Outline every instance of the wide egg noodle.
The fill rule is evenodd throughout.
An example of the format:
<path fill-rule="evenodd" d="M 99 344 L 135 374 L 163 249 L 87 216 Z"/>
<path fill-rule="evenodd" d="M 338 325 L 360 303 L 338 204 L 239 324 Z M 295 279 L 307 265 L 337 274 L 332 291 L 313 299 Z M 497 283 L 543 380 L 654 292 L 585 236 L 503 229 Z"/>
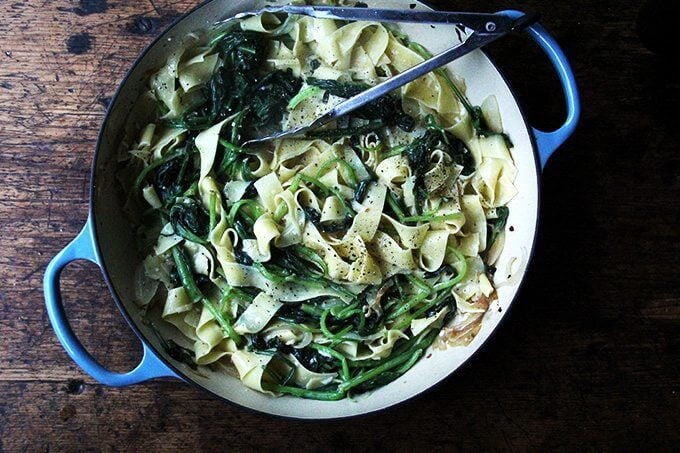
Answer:
<path fill-rule="evenodd" d="M 351 68 L 356 72 L 362 72 L 362 66 L 372 68 L 363 70 L 369 72 L 379 63 L 387 48 L 389 39 L 389 35 L 382 25 L 371 22 L 353 22 L 338 29 L 331 34 L 321 37 L 316 48 L 316 53 L 324 63 L 338 70 L 347 70 Z M 358 48 L 369 57 L 362 60 L 357 58 Z"/>
<path fill-rule="evenodd" d="M 452 91 L 445 87 L 445 83 L 441 77 L 433 72 L 428 74 L 408 84 L 401 88 L 402 96 L 409 102 L 405 102 L 405 107 L 412 105 L 411 113 L 415 115 L 427 114 L 434 111 L 444 123 L 449 130 L 456 135 L 455 131 L 451 129 L 468 118 L 464 114 L 465 110 Z M 385 52 L 395 73 L 399 73 L 422 62 L 423 58 L 414 51 L 405 46 L 391 35 Z"/>
<path fill-rule="evenodd" d="M 201 162 L 199 179 L 201 180 L 205 178 L 211 170 L 215 160 L 220 132 L 225 124 L 233 120 L 235 115 L 233 115 L 216 124 L 208 129 L 202 132 L 196 137 L 195 142 L 196 146 L 199 150 Z"/>
<path fill-rule="evenodd" d="M 517 171 L 506 144 L 501 135 L 494 135 L 487 137 L 480 137 L 477 141 L 479 152 L 479 168 L 472 181 L 472 185 L 480 195 L 483 205 L 488 208 L 502 206 L 508 203 L 516 194 L 517 190 L 513 184 Z"/>
<path fill-rule="evenodd" d="M 163 307 L 162 318 L 166 321 L 175 326 L 183 335 L 192 340 L 197 340 L 196 332 L 196 328 L 198 321 L 195 316 L 194 306 L 183 287 L 177 287 L 169 290 Z"/>
<path fill-rule="evenodd" d="M 412 250 L 408 248 L 404 248 L 389 235 L 381 231 L 377 231 L 373 241 L 367 245 L 368 250 L 370 251 L 371 255 L 377 258 L 382 273 L 385 278 L 389 277 L 398 273 L 404 273 L 416 269 L 416 265 L 413 256 Z"/>
<path fill-rule="evenodd" d="M 475 256 L 486 249 L 487 237 L 487 226 L 485 213 L 482 207 L 479 195 L 463 195 L 461 198 L 461 206 L 464 213 L 466 221 L 461 230 L 466 235 L 474 239 L 468 250 L 469 256 Z"/>
<path fill-rule="evenodd" d="M 286 345 L 299 349 L 306 347 L 312 342 L 313 336 L 310 331 L 281 321 L 272 321 L 266 328 L 261 331 L 261 335 L 266 343 L 275 339 Z"/>
<path fill-rule="evenodd" d="M 309 389 L 316 389 L 328 385 L 337 377 L 337 373 L 320 373 L 311 371 L 306 368 L 299 362 L 295 356 L 289 354 L 286 358 L 295 365 L 295 370 L 292 377 L 295 384 L 302 388 Z"/>
<path fill-rule="evenodd" d="M 204 84 L 209 81 L 218 63 L 219 54 L 213 53 L 211 48 L 204 48 L 197 55 L 186 61 L 181 63 L 178 68 L 178 79 L 181 87 L 185 93 L 189 91 L 193 88 Z"/>
<path fill-rule="evenodd" d="M 250 388 L 260 392 L 272 394 L 272 392 L 265 390 L 262 385 L 265 375 L 265 371 L 274 356 L 238 350 L 231 355 L 231 359 L 236 369 L 243 384 Z"/>
<path fill-rule="evenodd" d="M 316 252 L 320 253 L 324 261 L 328 268 L 329 278 L 336 280 L 345 280 L 349 272 L 350 266 L 328 242 L 320 233 L 316 227 L 311 222 L 307 222 L 303 234 L 303 244 Z"/>
<path fill-rule="evenodd" d="M 181 63 L 186 54 L 200 42 L 199 37 L 193 33 L 189 33 L 178 48 L 172 52 L 166 61 L 166 64 L 150 77 L 150 88 L 156 99 L 161 102 L 167 111 L 161 118 L 164 119 L 174 119 L 179 118 L 184 108 L 191 103 L 191 99 L 192 95 L 186 96 L 186 91 L 181 86 L 176 89 L 176 82 L 181 76 L 180 72 L 185 68 Z M 192 78 L 190 76 L 184 80 L 186 84 Z"/>
<path fill-rule="evenodd" d="M 303 189 L 299 189 L 294 195 L 290 190 L 283 191 L 275 196 L 275 202 L 277 206 L 281 205 L 286 206 L 286 213 L 282 219 L 283 227 L 280 236 L 276 238 L 276 247 L 283 248 L 298 244 L 302 241 L 302 234 L 306 220 L 302 206 L 300 205 L 298 196 Z"/>
<path fill-rule="evenodd" d="M 264 328 L 275 315 L 277 311 L 283 304 L 283 303 L 270 296 L 265 293 L 259 293 L 236 321 L 234 325 L 234 329 L 238 334 L 253 333 L 258 333 Z"/>
<path fill-rule="evenodd" d="M 421 318 L 412 320 L 410 326 L 412 334 L 416 336 L 427 329 L 433 327 L 438 324 L 442 323 L 444 316 L 451 310 L 447 307 L 446 306 L 434 315 L 429 317 Z"/>
<path fill-rule="evenodd" d="M 215 362 L 224 356 L 229 355 L 237 351 L 238 349 L 234 341 L 227 337 L 209 310 L 204 305 L 201 309 L 201 314 L 196 329 L 196 340 L 194 344 L 195 360 L 198 365 L 206 365 Z"/>
<path fill-rule="evenodd" d="M 344 206 L 338 198 L 334 196 L 330 196 L 325 198 L 323 202 L 323 207 L 321 213 L 320 222 L 326 222 L 341 221 L 345 216 L 344 210 Z"/>
<path fill-rule="evenodd" d="M 163 226 L 160 232 L 157 242 L 154 248 L 155 255 L 161 255 L 168 251 L 173 247 L 178 244 L 182 242 L 183 238 L 175 233 L 173 226 L 169 222 Z"/>
<path fill-rule="evenodd" d="M 402 246 L 411 249 L 419 249 L 423 243 L 430 227 L 428 224 L 423 224 L 415 226 L 405 225 L 385 214 L 381 214 L 381 222 L 388 224 L 395 230 Z"/>
<path fill-rule="evenodd" d="M 255 240 L 249 239 L 243 239 L 243 245 L 244 250 L 255 262 L 268 262 L 271 258 L 271 242 L 281 236 L 277 223 L 272 218 L 271 214 L 267 213 L 259 217 L 255 222 L 253 229 L 253 233 L 256 238 Z"/>
<path fill-rule="evenodd" d="M 277 206 L 275 197 L 283 191 L 283 188 L 275 173 L 270 173 L 257 180 L 254 184 L 257 191 L 259 200 L 262 206 L 271 213 L 275 213 Z"/>
<path fill-rule="evenodd" d="M 410 168 L 408 164 L 408 159 L 402 155 L 397 155 L 385 159 L 376 167 L 375 172 L 382 184 L 391 188 L 395 188 L 405 182 L 410 175 Z"/>
<path fill-rule="evenodd" d="M 426 192 L 430 194 L 434 193 L 444 186 L 447 181 L 453 174 L 453 170 L 450 156 L 441 150 L 436 150 L 431 154 L 432 168 L 423 175 L 423 182 Z"/>
<path fill-rule="evenodd" d="M 419 264 L 422 269 L 429 272 L 433 272 L 441 267 L 444 261 L 449 234 L 449 232 L 445 230 L 431 230 L 426 233 L 425 239 L 418 252 L 419 258 Z"/>
<path fill-rule="evenodd" d="M 340 243 L 342 247 L 356 236 L 360 237 L 363 241 L 371 241 L 378 229 L 380 223 L 387 190 L 385 186 L 373 183 L 371 184 L 361 205 L 353 220 L 352 224 Z"/>
<path fill-rule="evenodd" d="M 235 262 L 234 249 L 234 241 L 238 237 L 233 229 L 229 228 L 227 220 L 227 213 L 223 208 L 221 195 L 216 181 L 209 176 L 201 180 L 199 187 L 199 191 L 204 208 L 210 209 L 211 200 L 214 196 L 216 212 L 218 220 L 215 226 L 209 233 L 209 240 L 211 245 L 215 252 L 216 258 L 222 269 L 229 263 Z M 217 267 L 213 266 L 213 272 L 210 276 L 213 281 L 217 278 Z"/>

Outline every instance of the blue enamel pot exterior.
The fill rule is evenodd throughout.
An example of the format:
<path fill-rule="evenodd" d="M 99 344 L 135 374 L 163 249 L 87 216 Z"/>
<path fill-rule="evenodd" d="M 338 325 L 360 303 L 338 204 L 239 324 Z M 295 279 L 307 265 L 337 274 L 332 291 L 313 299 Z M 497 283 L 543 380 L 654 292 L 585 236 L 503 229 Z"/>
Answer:
<path fill-rule="evenodd" d="M 509 267 L 519 256 L 519 264 L 513 271 L 518 277 L 498 288 L 500 310 L 490 309 L 476 338 L 469 346 L 434 352 L 430 359 L 421 361 L 401 379 L 353 401 L 324 402 L 304 400 L 290 397 L 275 398 L 246 389 L 235 377 L 215 372 L 197 374 L 165 353 L 131 298 L 132 273 L 137 262 L 130 229 L 121 213 L 122 203 L 114 178 L 119 141 L 129 109 L 146 82 L 149 71 L 162 65 L 169 51 L 188 32 L 207 27 L 216 20 L 264 5 L 264 1 L 214 0 L 203 4 L 176 21 L 143 52 L 124 79 L 112 101 L 100 131 L 93 162 L 89 215 L 82 232 L 50 261 L 44 276 L 44 294 L 50 321 L 59 340 L 68 354 L 87 374 L 100 383 L 111 386 L 125 386 L 160 377 L 172 377 L 197 385 L 217 397 L 250 409 L 279 416 L 307 419 L 341 418 L 377 411 L 404 401 L 430 388 L 448 376 L 467 360 L 488 338 L 498 325 L 517 294 L 533 250 L 538 219 L 540 171 L 554 152 L 575 130 L 580 115 L 580 102 L 574 75 L 564 53 L 551 35 L 538 23 L 525 31 L 542 49 L 557 73 L 564 93 L 567 115 L 563 125 L 553 132 L 540 131 L 528 125 L 508 85 L 498 70 L 483 52 L 476 51 L 451 64 L 452 69 L 466 79 L 470 99 L 477 104 L 489 93 L 497 96 L 505 128 L 515 143 L 513 154 L 518 170 L 518 196 L 510 204 L 510 222 L 516 232 L 506 240 L 505 261 Z M 99 266 L 119 309 L 144 346 L 142 361 L 128 373 L 113 372 L 100 365 L 83 346 L 71 328 L 64 310 L 59 281 L 61 272 L 68 263 L 80 259 L 92 261 Z M 418 36 L 419 42 L 432 49 L 452 44 L 446 40 L 446 33 L 428 33 L 432 38 Z M 371 2 L 374 7 L 407 8 L 411 0 L 386 0 Z M 405 32 L 414 37 L 419 30 L 411 25 Z M 503 11 L 513 18 L 522 15 L 517 11 Z"/>

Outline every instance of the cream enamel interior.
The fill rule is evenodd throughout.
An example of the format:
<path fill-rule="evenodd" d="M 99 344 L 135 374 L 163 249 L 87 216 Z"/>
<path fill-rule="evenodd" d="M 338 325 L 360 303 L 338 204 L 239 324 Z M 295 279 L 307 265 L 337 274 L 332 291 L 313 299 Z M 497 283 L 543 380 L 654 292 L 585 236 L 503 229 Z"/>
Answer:
<path fill-rule="evenodd" d="M 466 80 L 468 98 L 477 105 L 489 94 L 494 94 L 498 100 L 505 130 L 516 146 L 511 150 L 519 173 L 515 184 L 520 193 L 509 203 L 510 213 L 508 224 L 515 231 L 507 232 L 505 246 L 498 263 L 495 283 L 498 289 L 498 301 L 492 304 L 484 319 L 481 330 L 469 346 L 436 351 L 420 361 L 400 379 L 371 393 L 352 400 L 325 402 L 288 397 L 274 398 L 247 388 L 238 379 L 219 372 L 208 372 L 201 376 L 167 356 L 148 327 L 141 322 L 139 311 L 131 299 L 133 275 L 136 262 L 132 232 L 121 212 L 123 198 L 115 180 L 117 146 L 131 105 L 142 90 L 150 71 L 164 64 L 168 53 L 187 32 L 208 27 L 215 21 L 245 10 L 252 10 L 264 6 L 265 1 L 231 0 L 213 0 L 184 18 L 158 40 L 135 66 L 116 97 L 104 126 L 96 156 L 94 176 L 93 206 L 96 234 L 105 270 L 118 298 L 145 339 L 155 350 L 184 375 L 184 379 L 193 381 L 216 395 L 240 405 L 265 413 L 296 418 L 317 419 L 347 417 L 380 410 L 415 396 L 443 379 L 459 367 L 484 343 L 506 313 L 515 296 L 527 266 L 534 242 L 538 210 L 538 172 L 531 137 L 518 105 L 505 81 L 483 52 L 476 51 L 452 63 L 449 67 Z M 405 24 L 401 27 L 407 34 L 435 53 L 456 43 L 453 27 Z M 372 7 L 409 8 L 410 0 L 370 1 Z M 174 327 L 166 325 L 161 331 L 172 338 Z M 418 8 L 427 8 L 419 3 Z"/>

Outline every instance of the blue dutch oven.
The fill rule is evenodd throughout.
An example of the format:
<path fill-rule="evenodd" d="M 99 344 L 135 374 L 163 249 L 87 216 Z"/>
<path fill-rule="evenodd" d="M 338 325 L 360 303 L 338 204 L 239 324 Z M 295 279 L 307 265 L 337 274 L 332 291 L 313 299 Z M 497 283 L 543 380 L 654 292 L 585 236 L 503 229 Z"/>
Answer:
<path fill-rule="evenodd" d="M 510 203 L 509 225 L 514 227 L 507 235 L 504 249 L 496 267 L 508 270 L 513 276 L 506 281 L 496 281 L 498 298 L 486 314 L 480 331 L 469 346 L 433 351 L 429 358 L 421 360 L 404 376 L 382 388 L 352 400 L 329 402 L 304 400 L 292 397 L 275 398 L 246 388 L 238 379 L 225 373 L 202 369 L 198 374 L 167 354 L 131 299 L 135 265 L 142 257 L 136 256 L 132 231 L 122 215 L 122 202 L 114 177 L 119 143 L 129 111 L 139 93 L 144 91 L 149 71 L 162 66 L 170 52 L 188 32 L 206 28 L 216 20 L 265 5 L 265 1 L 231 0 L 213 0 L 198 7 L 180 19 L 157 38 L 140 56 L 124 79 L 112 101 L 99 134 L 92 170 L 89 217 L 82 231 L 48 265 L 44 279 L 45 300 L 50 321 L 59 340 L 71 358 L 96 381 L 108 386 L 126 386 L 161 377 L 173 377 L 198 386 L 219 398 L 257 411 L 286 417 L 316 419 L 347 417 L 376 411 L 406 400 L 433 386 L 455 371 L 487 340 L 507 312 L 521 285 L 534 245 L 538 220 L 540 171 L 552 154 L 573 132 L 578 122 L 580 107 L 576 82 L 568 61 L 557 43 L 539 23 L 525 30 L 547 55 L 559 77 L 566 101 L 567 118 L 560 128 L 551 132 L 540 131 L 528 125 L 512 92 L 500 73 L 484 52 L 478 50 L 452 63 L 449 67 L 466 80 L 468 97 L 476 104 L 491 93 L 497 97 L 504 128 L 514 142 L 513 155 L 518 172 L 515 184 L 519 193 Z M 67 264 L 78 259 L 90 260 L 98 265 L 120 311 L 143 344 L 142 361 L 130 372 L 118 373 L 102 367 L 82 345 L 72 330 L 64 311 L 59 284 L 60 273 Z M 453 33 L 432 33 L 429 26 L 408 25 L 404 27 L 409 36 L 432 50 L 452 46 Z M 412 0 L 389 0 L 370 3 L 374 7 L 407 9 Z M 174 327 L 158 321 L 162 336 L 172 336 Z M 507 15 L 516 17 L 522 14 L 516 11 L 504 11 Z"/>

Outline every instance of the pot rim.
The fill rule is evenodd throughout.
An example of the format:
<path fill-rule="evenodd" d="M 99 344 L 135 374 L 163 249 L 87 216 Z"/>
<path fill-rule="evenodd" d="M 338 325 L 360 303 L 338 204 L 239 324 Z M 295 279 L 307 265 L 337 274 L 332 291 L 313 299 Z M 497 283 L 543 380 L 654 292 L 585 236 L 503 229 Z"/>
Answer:
<path fill-rule="evenodd" d="M 179 23 L 216 0 L 206 0 L 173 20 L 161 33 L 148 43 L 129 67 L 116 89 L 108 105 L 97 136 L 90 172 L 88 214 L 92 221 L 92 241 L 96 255 L 100 263 L 101 273 L 115 303 L 129 326 L 139 340 L 153 352 L 155 356 L 181 380 L 209 394 L 214 398 L 256 414 L 260 414 L 282 419 L 311 422 L 323 420 L 327 421 L 343 419 L 351 419 L 394 409 L 408 402 L 422 397 L 451 378 L 454 373 L 467 365 L 472 358 L 479 356 L 480 350 L 486 347 L 501 325 L 524 286 L 527 275 L 531 268 L 538 238 L 541 206 L 541 167 L 536 138 L 532 128 L 528 123 L 526 114 L 506 76 L 483 49 L 479 49 L 507 86 L 518 108 L 524 126 L 530 139 L 536 174 L 536 192 L 537 196 L 536 213 L 536 221 L 533 227 L 534 234 L 527 256 L 527 265 L 520 278 L 515 292 L 503 314 L 484 341 L 459 364 L 438 381 L 417 393 L 399 400 L 386 406 L 357 414 L 318 418 L 312 418 L 283 415 L 243 405 L 218 394 L 197 382 L 165 357 L 141 331 L 123 303 L 109 275 L 100 247 L 95 206 L 97 182 L 96 177 L 98 156 L 104 140 L 104 132 L 109 122 L 114 107 L 123 88 L 128 82 L 137 67 L 156 44 L 165 38 Z M 435 9 L 422 0 L 413 0 L 429 9 Z"/>

